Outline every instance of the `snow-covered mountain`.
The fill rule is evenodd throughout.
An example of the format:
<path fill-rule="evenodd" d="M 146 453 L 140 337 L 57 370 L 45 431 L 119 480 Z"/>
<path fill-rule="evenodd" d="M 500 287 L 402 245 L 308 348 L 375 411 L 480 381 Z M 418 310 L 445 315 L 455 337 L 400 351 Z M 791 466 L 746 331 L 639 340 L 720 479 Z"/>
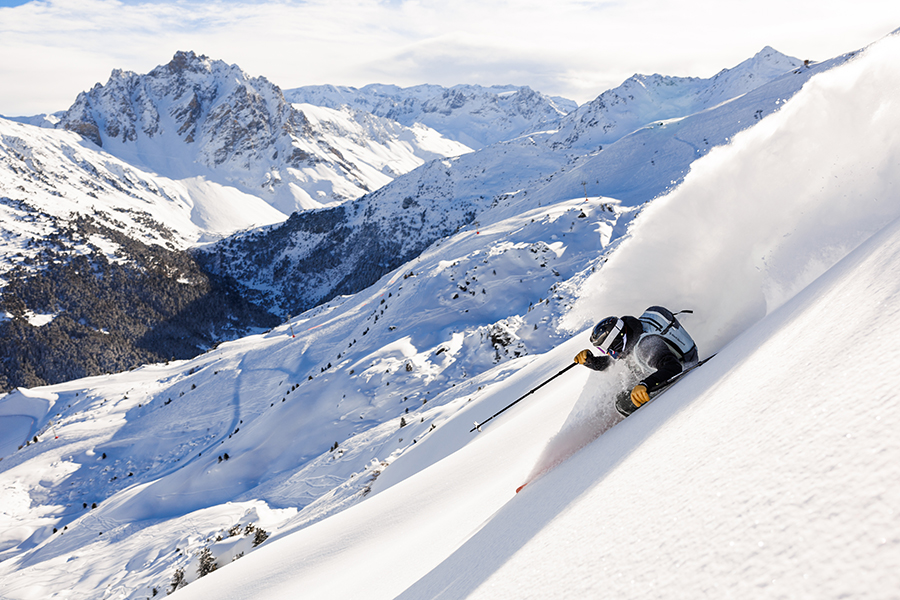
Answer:
<path fill-rule="evenodd" d="M 374 192 L 340 207 L 297 214 L 283 224 L 237 236 L 205 249 L 200 259 L 213 273 L 232 277 L 246 286 L 251 297 L 284 315 L 296 314 L 336 295 L 356 292 L 418 254 L 430 244 L 459 229 L 482 221 L 481 215 L 490 208 L 500 208 L 509 216 L 526 207 L 581 195 L 614 197 L 634 207 L 665 192 L 681 181 L 693 161 L 781 107 L 809 78 L 847 60 L 849 55 L 810 67 L 767 49 L 751 59 L 706 81 L 653 77 L 657 84 L 642 96 L 628 92 L 644 78 L 634 78 L 604 96 L 618 101 L 594 104 L 590 121 L 582 110 L 563 118 L 558 131 L 540 132 L 493 145 L 455 158 L 432 161 Z M 600 150 L 585 141 L 602 134 L 609 141 L 615 133 L 622 136 Z M 782 66 L 802 65 L 776 76 Z M 603 123 L 617 124 L 605 135 Z M 573 131 L 578 131 L 577 141 L 581 148 L 571 140 Z M 760 84 L 750 92 L 748 81 Z M 667 121 L 655 121 L 665 113 Z"/>
<path fill-rule="evenodd" d="M 268 598 L 323 597 L 405 598 L 644 596 L 888 597 L 897 586 L 898 524 L 892 487 L 900 459 L 894 431 L 900 421 L 891 366 L 896 363 L 900 201 L 900 113 L 896 105 L 900 38 L 891 37 L 832 69 L 802 70 L 804 88 L 700 159 L 671 193 L 639 206 L 604 197 L 511 195 L 360 293 L 335 299 L 267 332 L 225 344 L 195 359 L 15 392 L 0 399 L 0 491 L 0 595 L 6 597 L 147 598 L 178 588 L 176 597 Z M 609 410 L 616 374 L 573 370 L 474 434 L 468 430 L 560 370 L 587 344 L 585 327 L 606 314 L 634 313 L 657 303 L 696 311 L 683 321 L 711 362 L 622 423 Z"/>
<path fill-rule="evenodd" d="M 293 106 L 286 101 L 280 89 L 263 77 L 251 78 L 238 67 L 191 52 L 178 52 L 170 62 L 142 75 L 115 69 L 105 85 L 98 84 L 79 95 L 74 104 L 62 115 L 56 127 L 74 131 L 128 162 L 176 179 L 204 177 L 261 198 L 286 215 L 294 211 L 352 199 L 384 185 L 396 175 L 437 157 L 459 155 L 470 148 L 446 139 L 419 123 L 407 127 L 352 110 L 330 111 Z"/>
<path fill-rule="evenodd" d="M 561 118 L 577 108 L 576 103 L 563 98 L 546 96 L 527 87 L 459 85 L 448 88 L 435 85 L 422 85 L 406 88 L 390 85 L 372 84 L 359 88 L 329 85 L 309 86 L 285 90 L 284 95 L 291 102 L 305 103 L 337 109 L 346 106 L 396 121 L 407 126 L 423 124 L 439 132 L 446 137 L 477 149 L 529 133 L 556 128 Z"/>

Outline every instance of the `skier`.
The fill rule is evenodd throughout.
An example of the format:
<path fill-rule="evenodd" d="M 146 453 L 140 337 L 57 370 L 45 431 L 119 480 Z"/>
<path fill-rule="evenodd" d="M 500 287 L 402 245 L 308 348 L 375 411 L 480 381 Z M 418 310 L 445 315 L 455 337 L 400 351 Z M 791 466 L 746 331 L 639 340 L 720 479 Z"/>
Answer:
<path fill-rule="evenodd" d="M 617 411 L 626 417 L 650 400 L 650 395 L 662 389 L 670 379 L 698 362 L 697 346 L 670 310 L 659 306 L 651 306 L 638 318 L 630 316 L 607 317 L 596 324 L 589 341 L 601 352 L 601 356 L 596 356 L 587 348 L 574 357 L 575 362 L 597 371 L 604 371 L 616 359 L 625 359 L 632 375 L 632 382 L 637 382 L 629 393 L 627 389 L 617 397 L 615 404 Z"/>

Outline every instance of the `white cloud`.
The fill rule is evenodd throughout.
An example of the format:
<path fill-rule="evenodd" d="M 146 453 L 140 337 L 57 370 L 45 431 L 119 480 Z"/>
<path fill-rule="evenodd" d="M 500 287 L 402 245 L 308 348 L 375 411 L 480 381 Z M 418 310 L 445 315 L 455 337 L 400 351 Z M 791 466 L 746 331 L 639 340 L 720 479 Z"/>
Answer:
<path fill-rule="evenodd" d="M 749 57 L 766 45 L 800 58 L 823 59 L 864 46 L 900 26 L 900 4 L 893 0 L 863 0 L 826 8 L 809 0 L 759 0 L 750 6 L 746 2 L 697 0 L 675 3 L 658 0 L 600 1 L 560 0 L 555 3 L 524 1 L 345 0 L 206 2 L 197 1 L 37 0 L 16 8 L 0 8 L 0 114 L 22 115 L 68 108 L 78 93 L 107 78 L 113 67 L 144 73 L 169 60 L 176 50 L 192 50 L 239 65 L 252 76 L 263 75 L 284 88 L 323 83 L 360 86 L 377 81 L 401 85 L 475 83 L 528 85 L 544 93 L 566 96 L 583 103 L 636 72 L 708 77 Z"/>

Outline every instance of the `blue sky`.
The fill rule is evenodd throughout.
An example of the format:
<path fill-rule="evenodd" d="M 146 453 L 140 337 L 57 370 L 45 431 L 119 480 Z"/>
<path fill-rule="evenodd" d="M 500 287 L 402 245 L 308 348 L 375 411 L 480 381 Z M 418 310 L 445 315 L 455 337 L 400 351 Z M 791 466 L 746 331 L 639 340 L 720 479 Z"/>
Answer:
<path fill-rule="evenodd" d="M 325 83 L 360 86 L 371 83 L 455 85 L 459 83 L 527 85 L 539 91 L 586 102 L 635 73 L 709 77 L 750 57 L 767 45 L 799 59 L 823 60 L 864 46 L 900 27 L 900 3 L 895 0 L 864 0 L 824 3 L 818 0 L 684 0 L 678 3 L 667 0 L 557 0 L 552 3 L 541 0 L 246 0 L 242 1 L 164 0 L 0 0 L 0 93 L 0 115 L 17 116 L 65 110 L 80 92 L 106 80 L 114 67 L 142 73 L 169 61 L 177 50 L 190 50 L 240 66 L 251 76 L 263 75 L 283 88 Z"/>

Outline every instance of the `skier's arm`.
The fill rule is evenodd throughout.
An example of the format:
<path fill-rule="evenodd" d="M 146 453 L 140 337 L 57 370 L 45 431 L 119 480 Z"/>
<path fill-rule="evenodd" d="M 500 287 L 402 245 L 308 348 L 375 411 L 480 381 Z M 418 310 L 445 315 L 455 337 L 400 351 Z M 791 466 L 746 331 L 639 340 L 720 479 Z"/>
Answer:
<path fill-rule="evenodd" d="M 598 357 L 593 355 L 589 350 L 585 349 L 578 354 L 574 359 L 574 362 L 581 364 L 593 370 L 602 371 L 606 369 L 609 365 L 611 360 L 609 356 L 603 355 Z"/>

